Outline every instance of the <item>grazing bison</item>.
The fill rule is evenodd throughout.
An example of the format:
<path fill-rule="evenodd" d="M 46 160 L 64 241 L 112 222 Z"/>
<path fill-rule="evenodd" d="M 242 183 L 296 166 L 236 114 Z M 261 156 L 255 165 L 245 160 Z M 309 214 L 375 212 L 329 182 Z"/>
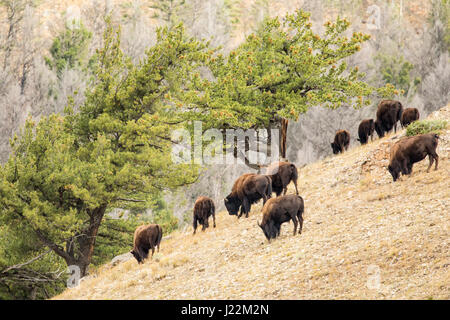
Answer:
<path fill-rule="evenodd" d="M 142 263 L 144 259 L 148 258 L 149 249 L 153 250 L 152 251 L 152 257 L 156 246 L 159 253 L 160 244 L 163 232 L 161 227 L 156 224 L 150 224 L 148 225 L 143 225 L 136 228 L 134 235 L 134 248 L 129 252 L 137 259 L 138 263 Z"/>
<path fill-rule="evenodd" d="M 213 220 L 213 227 L 216 228 L 215 217 L 215 206 L 213 200 L 205 196 L 201 196 L 195 201 L 193 213 L 193 226 L 194 230 L 193 234 L 197 233 L 196 232 L 197 226 L 197 222 L 202 225 L 202 231 L 209 227 L 208 219 L 212 214 Z"/>
<path fill-rule="evenodd" d="M 262 222 L 258 224 L 261 229 L 268 240 L 275 238 L 280 235 L 280 228 L 282 223 L 292 220 L 294 224 L 294 235 L 296 234 L 298 222 L 300 223 L 299 234 L 301 234 L 303 223 L 304 202 L 301 196 L 291 194 L 275 198 L 269 199 L 264 206 L 262 210 L 263 215 Z"/>
<path fill-rule="evenodd" d="M 428 155 L 430 162 L 427 171 L 428 173 L 435 159 L 435 171 L 438 167 L 438 160 L 439 158 L 436 152 L 439 136 L 433 133 L 429 134 L 425 134 L 404 138 L 396 142 L 392 147 L 390 153 L 390 161 L 388 169 L 393 178 L 394 182 L 400 177 L 400 171 L 403 175 L 407 174 L 411 174 L 412 170 L 413 164 L 422 160 Z"/>
<path fill-rule="evenodd" d="M 380 138 L 384 137 L 385 133 L 391 131 L 393 127 L 395 133 L 397 126 L 397 121 L 401 120 L 402 111 L 403 113 L 403 108 L 402 104 L 398 101 L 392 100 L 382 100 L 379 104 L 377 109 L 375 125 L 375 129 L 377 133 Z"/>
<path fill-rule="evenodd" d="M 344 149 L 347 150 L 350 142 L 350 135 L 348 131 L 344 130 L 340 130 L 336 132 L 334 140 L 331 144 L 332 149 L 334 154 L 338 154 L 340 152 L 344 153 Z"/>
<path fill-rule="evenodd" d="M 224 200 L 225 205 L 230 215 L 237 215 L 240 207 L 240 212 L 238 217 L 239 219 L 244 212 L 247 218 L 252 204 L 258 201 L 262 198 L 264 203 L 266 203 L 267 199 L 271 198 L 272 192 L 272 182 L 269 176 L 250 173 L 251 174 L 245 174 L 239 177 L 235 182 L 232 188 L 232 191 Z"/>
<path fill-rule="evenodd" d="M 368 137 L 370 136 L 372 142 L 373 140 L 373 135 L 375 128 L 374 120 L 372 119 L 366 119 L 361 122 L 358 128 L 358 133 L 359 139 L 356 139 L 362 144 L 366 144 L 368 141 Z"/>
<path fill-rule="evenodd" d="M 418 109 L 416 108 L 406 108 L 403 112 L 401 117 L 401 121 L 400 121 L 402 128 L 404 128 L 408 126 L 411 123 L 417 120 L 419 120 L 420 114 Z"/>
<path fill-rule="evenodd" d="M 275 162 L 270 165 L 266 170 L 266 175 L 270 176 L 272 183 L 272 190 L 276 193 L 277 197 L 284 191 L 282 195 L 285 195 L 287 191 L 287 186 L 292 180 L 295 186 L 296 194 L 298 195 L 297 181 L 298 177 L 298 172 L 296 167 L 294 164 L 287 162 Z"/>

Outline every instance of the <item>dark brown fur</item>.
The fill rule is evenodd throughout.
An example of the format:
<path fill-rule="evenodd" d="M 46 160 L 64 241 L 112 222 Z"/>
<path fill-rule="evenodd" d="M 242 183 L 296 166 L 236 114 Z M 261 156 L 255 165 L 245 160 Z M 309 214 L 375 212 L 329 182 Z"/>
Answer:
<path fill-rule="evenodd" d="M 197 222 L 202 225 L 202 231 L 209 227 L 208 219 L 211 215 L 213 218 L 213 227 L 216 228 L 215 217 L 215 206 L 213 200 L 204 196 L 200 196 L 196 201 L 194 205 L 193 214 L 193 226 L 194 230 L 193 234 L 197 233 L 196 232 L 197 226 Z"/>
<path fill-rule="evenodd" d="M 358 133 L 359 139 L 356 139 L 362 144 L 366 144 L 368 141 L 368 137 L 370 136 L 372 142 L 375 129 L 375 124 L 373 119 L 366 119 L 361 122 L 358 128 Z"/>
<path fill-rule="evenodd" d="M 251 174 L 245 174 L 239 177 L 235 182 L 233 186 L 232 191 L 224 200 L 225 205 L 230 215 L 237 215 L 240 207 L 240 212 L 238 216 L 239 219 L 244 212 L 247 218 L 252 204 L 258 201 L 262 198 L 264 204 L 271 197 L 272 191 L 272 182 L 269 176 L 250 173 Z"/>
<path fill-rule="evenodd" d="M 388 169 L 392 176 L 395 182 L 400 176 L 400 173 L 410 175 L 412 171 L 413 164 L 422 160 L 428 155 L 430 162 L 427 171 L 428 173 L 435 159 L 435 170 L 437 170 L 439 157 L 436 152 L 439 136 L 433 133 L 425 134 L 404 138 L 398 141 L 391 147 L 390 158 Z"/>
<path fill-rule="evenodd" d="M 159 225 L 155 224 L 150 224 L 148 225 L 143 225 L 136 228 L 134 235 L 134 248 L 129 252 L 137 259 L 138 263 L 142 263 L 148 256 L 149 250 L 152 249 L 152 256 L 153 256 L 156 246 L 159 253 L 160 244 L 163 233 L 162 229 Z"/>
<path fill-rule="evenodd" d="M 403 112 L 401 118 L 401 124 L 402 128 L 404 128 L 408 126 L 411 123 L 415 121 L 419 120 L 420 114 L 418 109 L 416 108 L 406 108 Z"/>
<path fill-rule="evenodd" d="M 377 133 L 380 138 L 384 137 L 385 133 L 391 131 L 393 127 L 396 133 L 397 123 L 401 118 L 403 110 L 403 106 L 399 101 L 391 100 L 382 100 L 379 104 L 377 109 L 375 125 L 375 129 Z"/>
<path fill-rule="evenodd" d="M 267 201 L 262 210 L 263 217 L 261 223 L 258 223 L 264 234 L 268 240 L 275 238 L 280 235 L 280 228 L 282 223 L 292 220 L 294 224 L 294 236 L 296 233 L 298 223 L 300 223 L 299 232 L 300 235 L 302 231 L 303 222 L 304 202 L 301 196 L 290 194 L 292 195 L 287 195 L 270 199 Z"/>
<path fill-rule="evenodd" d="M 297 181 L 298 177 L 298 172 L 296 167 L 293 163 L 285 162 L 275 162 L 270 165 L 266 170 L 266 175 L 270 176 L 272 181 L 272 189 L 278 197 L 283 190 L 283 195 L 285 195 L 287 191 L 287 186 L 292 180 L 295 186 L 296 194 L 298 195 Z"/>
<path fill-rule="evenodd" d="M 350 141 L 350 135 L 348 131 L 344 130 L 340 130 L 336 132 L 334 140 L 331 144 L 332 149 L 334 154 L 338 154 L 339 152 L 343 153 L 344 151 L 348 149 Z"/>

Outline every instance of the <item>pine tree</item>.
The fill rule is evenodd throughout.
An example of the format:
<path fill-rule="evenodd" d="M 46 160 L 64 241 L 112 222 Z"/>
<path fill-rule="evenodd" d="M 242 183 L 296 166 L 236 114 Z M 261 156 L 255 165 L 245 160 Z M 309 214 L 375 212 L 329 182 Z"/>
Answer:
<path fill-rule="evenodd" d="M 66 24 L 65 28 L 53 41 L 50 51 L 50 56 L 45 58 L 46 63 L 60 78 L 64 69 L 84 68 L 87 64 L 87 51 L 92 35 L 81 23 L 79 27 L 72 26 Z"/>
<path fill-rule="evenodd" d="M 370 104 L 370 97 L 377 96 L 389 97 L 394 93 L 394 87 L 389 84 L 380 88 L 375 88 L 360 80 L 363 76 L 356 68 L 349 68 L 346 62 L 347 58 L 360 50 L 362 45 L 370 36 L 355 31 L 350 38 L 345 35 L 350 23 L 346 20 L 338 17 L 336 21 L 325 23 L 325 34 L 321 36 L 313 32 L 309 14 L 300 10 L 288 15 L 281 22 L 278 18 L 266 19 L 258 31 L 248 36 L 245 42 L 227 57 L 217 54 L 210 60 L 210 67 L 215 79 L 211 81 L 199 78 L 192 89 L 202 94 L 191 94 L 190 99 L 192 106 L 190 111 L 185 115 L 190 118 L 202 120 L 205 128 L 219 128 L 266 129 L 281 128 L 280 155 L 285 159 L 287 126 L 289 118 L 295 120 L 313 106 L 320 105 L 334 109 L 346 104 L 358 107 Z"/>
<path fill-rule="evenodd" d="M 159 0 L 155 1 L 151 1 L 150 8 L 155 9 L 154 18 L 159 18 L 170 28 L 176 25 L 180 22 L 179 16 L 186 3 L 186 0 Z"/>
<path fill-rule="evenodd" d="M 17 226 L 21 238 L 32 237 L 43 247 L 47 247 L 64 260 L 67 265 L 79 266 L 81 276 L 85 276 L 92 261 L 97 238 L 100 232 L 109 232 L 100 229 L 108 208 L 125 207 L 129 204 L 151 207 L 153 198 L 165 190 L 194 182 L 197 176 L 197 168 L 190 164 L 176 164 L 171 161 L 172 142 L 170 138 L 171 131 L 183 125 L 172 120 L 166 112 L 169 97 L 175 102 L 184 83 L 189 83 L 192 72 L 207 56 L 206 45 L 185 36 L 182 26 L 158 30 L 157 44 L 147 50 L 145 59 L 138 65 L 133 65 L 120 49 L 119 31 L 115 30 L 109 22 L 104 38 L 104 47 L 98 51 L 94 82 L 86 94 L 86 99 L 77 114 L 70 103 L 66 109 L 66 116 L 56 115 L 44 117 L 37 123 L 29 118 L 21 135 L 12 141 L 12 153 L 5 165 L 0 168 L 0 225 Z"/>

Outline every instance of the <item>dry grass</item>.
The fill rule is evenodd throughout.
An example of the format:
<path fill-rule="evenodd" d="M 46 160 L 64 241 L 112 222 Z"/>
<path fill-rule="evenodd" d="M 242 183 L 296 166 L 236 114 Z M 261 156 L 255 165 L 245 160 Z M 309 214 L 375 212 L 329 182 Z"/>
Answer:
<path fill-rule="evenodd" d="M 412 175 L 394 183 L 386 168 L 389 146 L 395 141 L 393 134 L 364 146 L 355 148 L 342 155 L 336 156 L 308 165 L 300 170 L 299 191 L 305 201 L 305 221 L 302 235 L 292 236 L 293 223 L 283 224 L 280 237 L 269 244 L 256 224 L 261 218 L 261 205 L 254 206 L 248 219 L 231 216 L 221 211 L 217 218 L 217 228 L 210 228 L 193 236 L 190 229 L 185 233 L 175 232 L 172 238 L 162 243 L 160 253 L 141 266 L 131 260 L 111 268 L 104 267 L 97 270 L 97 274 L 82 282 L 79 287 L 67 290 L 55 299 L 450 299 L 449 213 L 450 201 L 450 130 L 446 130 L 436 152 L 440 155 L 439 170 L 426 173 L 427 159 L 414 166 Z M 431 116 L 450 120 L 450 104 Z"/>

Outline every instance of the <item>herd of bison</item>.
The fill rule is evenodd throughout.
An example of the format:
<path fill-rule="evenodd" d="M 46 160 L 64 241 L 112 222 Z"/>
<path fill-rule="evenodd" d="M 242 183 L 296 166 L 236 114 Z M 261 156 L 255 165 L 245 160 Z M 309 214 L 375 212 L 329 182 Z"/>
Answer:
<path fill-rule="evenodd" d="M 236 215 L 239 219 L 244 213 L 247 218 L 253 204 L 263 198 L 262 219 L 258 224 L 268 241 L 279 236 L 281 224 L 292 220 L 294 224 L 294 236 L 297 231 L 301 234 L 303 222 L 304 202 L 302 197 L 298 195 L 297 183 L 298 173 L 296 166 L 292 163 L 286 162 L 275 162 L 266 168 L 265 174 L 246 173 L 236 179 L 230 193 L 224 200 L 225 207 L 230 215 Z M 394 182 L 399 178 L 400 174 L 411 175 L 413 164 L 422 160 L 428 155 L 430 161 L 427 173 L 435 160 L 435 170 L 437 170 L 439 157 L 436 152 L 439 136 L 433 133 L 401 138 L 391 147 L 389 164 L 388 169 L 393 178 Z M 402 128 L 419 119 L 419 111 L 415 108 L 408 108 L 404 109 L 399 101 L 389 100 L 384 100 L 379 103 L 376 115 L 376 120 L 370 119 L 363 120 L 360 124 L 358 130 L 359 142 L 365 145 L 370 137 L 373 142 L 373 134 L 375 130 L 380 138 L 393 129 L 397 131 L 397 124 L 399 120 Z M 162 233 L 161 227 L 157 223 L 138 227 L 134 234 L 134 247 L 131 252 L 138 262 L 142 263 L 148 256 L 150 248 L 153 256 L 155 248 L 159 249 Z M 214 229 L 216 227 L 215 218 L 215 206 L 213 200 L 205 196 L 200 196 L 195 202 L 193 212 L 193 231 L 195 235 L 198 224 L 202 225 L 202 231 L 209 227 L 208 219 L 212 216 Z M 334 141 L 331 145 L 334 154 L 347 150 L 350 142 L 350 133 L 346 130 L 338 130 L 335 136 Z M 291 181 L 294 183 L 296 194 L 286 195 L 288 185 Z M 276 197 L 272 198 L 272 192 L 276 192 Z"/>

